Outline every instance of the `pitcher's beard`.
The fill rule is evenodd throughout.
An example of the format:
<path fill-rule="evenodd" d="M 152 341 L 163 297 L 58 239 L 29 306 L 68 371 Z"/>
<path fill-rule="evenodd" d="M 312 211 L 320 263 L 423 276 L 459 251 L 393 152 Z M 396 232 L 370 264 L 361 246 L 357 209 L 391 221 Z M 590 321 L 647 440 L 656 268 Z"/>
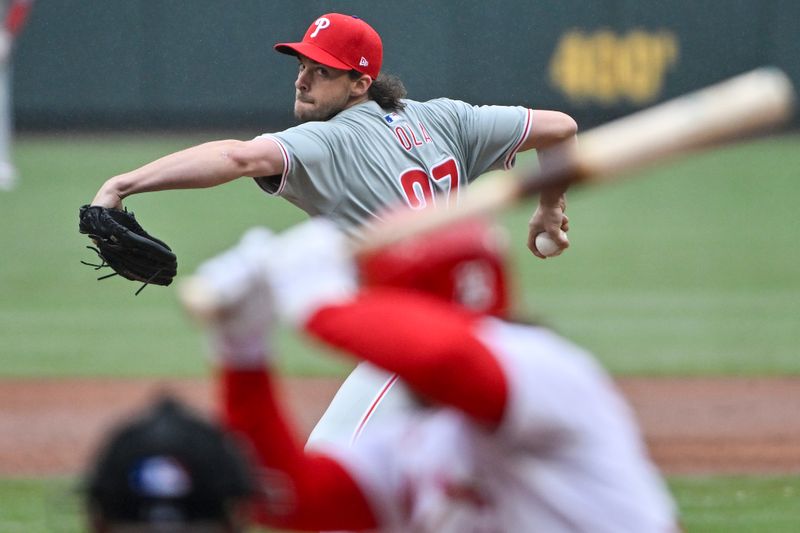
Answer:
<path fill-rule="evenodd" d="M 302 122 L 315 121 L 326 121 L 332 118 L 346 107 L 347 101 L 346 97 L 343 101 L 330 102 L 326 104 L 313 107 L 308 106 L 309 102 L 300 98 L 296 98 L 294 109 L 294 114 L 297 119 Z M 306 104 L 305 106 L 301 104 Z"/>

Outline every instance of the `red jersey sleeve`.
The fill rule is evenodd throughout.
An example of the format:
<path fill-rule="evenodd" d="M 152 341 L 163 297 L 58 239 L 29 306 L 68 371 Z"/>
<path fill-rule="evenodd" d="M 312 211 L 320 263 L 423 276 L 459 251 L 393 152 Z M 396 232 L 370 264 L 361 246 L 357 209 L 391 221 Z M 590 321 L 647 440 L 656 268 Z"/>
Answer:
<path fill-rule="evenodd" d="M 259 493 L 255 500 L 255 517 L 260 523 L 275 527 L 306 530 L 363 529 L 376 527 L 375 519 L 361 490 L 345 469 L 334 459 L 322 454 L 306 453 L 290 427 L 278 403 L 272 378 L 264 369 L 248 370 L 222 369 L 220 377 L 224 422 L 229 429 L 243 439 L 252 450 L 258 465 Z"/>
<path fill-rule="evenodd" d="M 354 301 L 322 307 L 307 321 L 306 328 L 311 334 L 331 345 L 397 374 L 411 387 L 428 400 L 456 407 L 477 420 L 496 425 L 502 420 L 508 396 L 506 378 L 496 358 L 474 333 L 477 317 L 451 305 L 423 294 L 399 289 L 375 288 L 362 291 Z"/>

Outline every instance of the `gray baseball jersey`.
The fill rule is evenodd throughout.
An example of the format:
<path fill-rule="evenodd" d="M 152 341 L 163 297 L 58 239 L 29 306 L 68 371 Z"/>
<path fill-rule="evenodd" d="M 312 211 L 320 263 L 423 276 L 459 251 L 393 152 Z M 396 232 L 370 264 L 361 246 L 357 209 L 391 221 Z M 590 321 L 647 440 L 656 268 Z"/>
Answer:
<path fill-rule="evenodd" d="M 513 167 L 516 153 L 530 132 L 532 111 L 523 107 L 473 106 L 463 102 L 443 98 L 424 102 L 404 100 L 406 107 L 401 111 L 388 113 L 371 100 L 344 110 L 328 121 L 308 122 L 280 132 L 260 136 L 275 140 L 284 155 L 283 175 L 257 178 L 257 182 L 267 193 L 283 197 L 310 215 L 329 217 L 345 230 L 351 232 L 377 218 L 388 208 L 403 204 L 413 209 L 422 209 L 435 204 L 457 205 L 460 189 L 486 171 Z"/>
<path fill-rule="evenodd" d="M 256 178 L 257 182 L 267 193 L 283 197 L 312 216 L 325 216 L 335 221 L 343 230 L 353 234 L 392 207 L 404 205 L 412 209 L 439 208 L 457 204 L 463 187 L 488 170 L 512 168 L 517 152 L 528 135 L 532 124 L 532 111 L 522 107 L 476 106 L 449 99 L 437 99 L 427 102 L 404 100 L 406 106 L 402 111 L 388 112 L 372 101 L 348 108 L 325 122 L 308 122 L 278 133 L 262 135 L 278 143 L 284 158 L 284 173 L 279 176 Z M 383 370 L 362 361 L 341 387 L 309 438 L 309 445 L 320 445 L 329 442 L 356 442 L 364 429 L 412 408 L 416 401 L 404 384 Z"/>

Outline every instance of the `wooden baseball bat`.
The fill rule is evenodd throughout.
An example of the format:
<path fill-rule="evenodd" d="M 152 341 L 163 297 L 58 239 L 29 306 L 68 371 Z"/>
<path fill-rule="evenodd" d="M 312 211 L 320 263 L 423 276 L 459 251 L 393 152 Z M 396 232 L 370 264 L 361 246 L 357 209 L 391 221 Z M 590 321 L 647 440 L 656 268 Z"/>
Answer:
<path fill-rule="evenodd" d="M 406 211 L 400 212 L 367 229 L 360 240 L 353 243 L 354 254 L 366 254 L 408 237 L 463 219 L 495 212 L 538 193 L 548 186 L 603 183 L 617 180 L 625 173 L 654 163 L 757 133 L 786 121 L 792 114 L 794 95 L 792 84 L 788 76 L 777 68 L 763 67 L 605 124 L 578 136 L 577 146 L 553 155 L 554 164 L 541 173 L 536 166 L 520 167 L 510 171 L 497 171 L 484 176 L 468 188 L 456 208 L 418 212 Z"/>
<path fill-rule="evenodd" d="M 784 122 L 792 113 L 794 94 L 791 82 L 783 71 L 766 66 L 611 122 L 579 135 L 577 145 L 552 158 L 555 163 L 542 172 L 535 166 L 495 172 L 483 176 L 463 194 L 457 207 L 449 209 L 430 209 L 419 212 L 403 210 L 366 229 L 359 239 L 351 241 L 352 252 L 356 255 L 369 253 L 411 236 L 426 232 L 463 219 L 492 213 L 532 196 L 549 186 L 600 183 L 613 181 L 629 171 L 670 158 L 754 134 Z M 206 320 L 218 313 L 226 305 L 205 287 L 202 279 L 191 277 L 180 283 L 179 291 L 183 306 L 197 319 Z"/>

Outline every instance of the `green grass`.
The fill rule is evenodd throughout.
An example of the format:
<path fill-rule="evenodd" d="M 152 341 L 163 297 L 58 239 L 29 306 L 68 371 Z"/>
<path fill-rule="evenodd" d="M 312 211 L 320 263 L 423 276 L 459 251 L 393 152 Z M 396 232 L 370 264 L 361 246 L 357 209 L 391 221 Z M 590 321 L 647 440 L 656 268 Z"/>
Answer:
<path fill-rule="evenodd" d="M 800 478 L 784 476 L 776 477 L 736 477 L 681 478 L 670 479 L 670 486 L 681 512 L 683 525 L 689 533 L 785 533 L 797 531 L 800 523 Z"/>
<path fill-rule="evenodd" d="M 0 531 L 7 533 L 60 533 L 85 531 L 83 518 L 74 481 L 63 478 L 52 478 L 50 479 L 0 479 Z"/>
<path fill-rule="evenodd" d="M 4 533 L 82 533 L 88 531 L 84 503 L 78 481 L 74 478 L 62 477 L 45 479 L 0 479 L 0 530 Z M 268 533 L 267 529 L 252 528 L 248 531 Z M 274 530 L 269 530 L 273 533 L 281 533 Z"/>
<path fill-rule="evenodd" d="M 641 173 L 613 185 L 578 189 L 570 192 L 571 248 L 564 256 L 544 261 L 533 258 L 524 247 L 526 225 L 533 203 L 508 210 L 501 217 L 512 233 L 520 308 L 540 316 L 564 333 L 588 347 L 616 374 L 689 375 L 738 374 L 799 374 L 797 319 L 800 314 L 800 259 L 795 208 L 800 189 L 800 136 L 764 140 L 697 155 Z M 15 156 L 24 178 L 16 191 L 0 194 L 0 250 L 0 376 L 139 375 L 205 375 L 202 338 L 178 308 L 173 288 L 150 287 L 134 298 L 137 285 L 118 278 L 95 282 L 96 273 L 78 261 L 91 259 L 87 238 L 77 233 L 77 212 L 107 177 L 135 167 L 167 153 L 216 136 L 77 136 L 19 138 Z M 221 187 L 202 191 L 173 191 L 135 196 L 126 202 L 148 229 L 171 244 L 179 257 L 179 274 L 189 274 L 204 259 L 232 245 L 247 227 L 261 223 L 279 231 L 306 217 L 285 201 L 267 197 L 249 180 L 240 180 Z M 347 366 L 282 329 L 278 345 L 288 372 L 311 374 L 342 373 Z"/>
<path fill-rule="evenodd" d="M 669 485 L 678 506 L 683 525 L 688 533 L 794 533 L 800 523 L 800 477 L 781 476 L 775 477 L 716 476 L 712 477 L 677 477 L 669 479 Z M 45 479 L 0 479 L 0 531 L 7 533 L 69 533 L 83 531 L 79 493 L 75 489 L 75 480 L 63 478 Z"/>

